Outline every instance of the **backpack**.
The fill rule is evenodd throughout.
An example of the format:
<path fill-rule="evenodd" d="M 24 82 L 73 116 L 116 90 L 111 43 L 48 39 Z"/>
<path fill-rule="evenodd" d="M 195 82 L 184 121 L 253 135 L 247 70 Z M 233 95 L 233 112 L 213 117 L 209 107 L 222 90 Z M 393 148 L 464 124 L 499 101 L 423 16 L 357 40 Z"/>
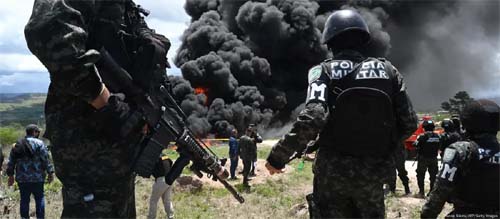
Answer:
<path fill-rule="evenodd" d="M 396 146 L 395 135 L 395 131 L 396 123 L 391 96 L 379 89 L 370 87 L 358 86 L 352 86 L 354 76 L 355 78 L 361 64 L 374 58 L 370 58 L 356 65 L 351 72 L 339 80 L 338 86 L 333 89 L 336 96 L 332 110 L 331 118 L 332 130 L 327 132 L 332 136 L 328 145 L 336 151 L 346 155 L 359 156 L 373 156 L 380 157 L 392 154 Z M 390 63 L 385 63 L 385 71 L 392 70 Z"/>

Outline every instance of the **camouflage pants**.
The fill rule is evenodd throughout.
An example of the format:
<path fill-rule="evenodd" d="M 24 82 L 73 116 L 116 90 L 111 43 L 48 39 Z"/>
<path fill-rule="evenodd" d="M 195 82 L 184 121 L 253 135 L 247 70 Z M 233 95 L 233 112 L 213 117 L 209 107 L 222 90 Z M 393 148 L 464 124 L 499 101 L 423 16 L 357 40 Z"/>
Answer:
<path fill-rule="evenodd" d="M 102 137 L 102 134 L 98 133 L 83 126 L 75 126 L 70 129 L 64 129 L 54 130 L 51 136 L 52 145 L 51 150 L 54 162 L 55 172 L 57 176 L 63 184 L 62 194 L 64 208 L 61 217 L 64 218 L 136 218 L 135 206 L 134 177 L 131 171 L 131 150 L 133 146 L 132 142 L 137 142 L 137 139 L 128 141 L 126 139 L 122 144 L 111 141 Z"/>
<path fill-rule="evenodd" d="M 242 159 L 243 165 L 243 183 L 244 185 L 248 185 L 249 177 L 251 170 L 253 161 L 250 159 Z"/>
<path fill-rule="evenodd" d="M 403 185 L 408 185 L 409 182 L 408 173 L 405 168 L 405 163 L 406 155 L 404 150 L 398 150 L 396 154 L 394 156 L 395 170 L 391 172 L 391 175 L 388 184 L 392 191 L 396 188 L 396 169 L 397 171 L 397 175 L 400 179 L 402 181 Z"/>
<path fill-rule="evenodd" d="M 384 218 L 385 212 L 383 188 L 384 177 L 381 176 L 387 173 L 381 169 L 387 169 L 388 165 L 383 168 L 380 164 L 385 162 L 373 161 L 373 162 L 360 159 L 336 157 L 327 155 L 321 155 L 320 152 L 315 162 L 314 173 L 313 199 L 314 203 L 317 207 L 316 211 L 318 215 L 311 215 L 312 218 Z"/>
<path fill-rule="evenodd" d="M 429 173 L 430 184 L 430 188 L 432 191 L 438 170 L 438 166 L 437 157 L 433 157 L 429 158 L 425 157 L 419 157 L 416 171 L 417 175 L 417 180 L 420 192 L 422 193 L 424 192 L 425 182 L 424 184 L 425 179 L 425 175 L 428 170 Z"/>

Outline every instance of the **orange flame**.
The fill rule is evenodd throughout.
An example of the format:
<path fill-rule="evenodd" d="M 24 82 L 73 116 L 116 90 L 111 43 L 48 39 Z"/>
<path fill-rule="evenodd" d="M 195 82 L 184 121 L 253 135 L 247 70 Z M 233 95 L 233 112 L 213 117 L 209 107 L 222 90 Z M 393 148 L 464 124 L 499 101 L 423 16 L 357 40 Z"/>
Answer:
<path fill-rule="evenodd" d="M 194 89 L 194 93 L 197 94 L 203 94 L 207 95 L 208 91 L 208 88 L 201 87 L 197 87 Z"/>

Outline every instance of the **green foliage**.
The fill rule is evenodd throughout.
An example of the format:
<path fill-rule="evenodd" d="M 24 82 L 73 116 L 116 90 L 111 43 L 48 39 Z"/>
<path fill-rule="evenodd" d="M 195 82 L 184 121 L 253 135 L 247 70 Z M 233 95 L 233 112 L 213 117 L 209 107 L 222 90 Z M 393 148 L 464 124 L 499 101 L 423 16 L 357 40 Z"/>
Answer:
<path fill-rule="evenodd" d="M 11 125 L 14 123 L 19 123 L 24 126 L 32 123 L 40 125 L 44 124 L 44 106 L 46 98 L 46 94 L 26 94 L 24 95 L 20 95 L 17 97 L 12 98 L 0 99 L 0 124 L 5 125 Z"/>
<path fill-rule="evenodd" d="M 456 93 L 454 97 L 449 99 L 449 101 L 446 101 L 441 104 L 441 108 L 448 111 L 453 114 L 460 114 L 460 113 L 467 102 L 473 100 L 466 91 L 460 91 Z"/>
<path fill-rule="evenodd" d="M 0 145 L 10 145 L 16 142 L 16 140 L 22 136 L 23 134 L 23 129 L 20 125 L 16 124 L 18 125 L 9 126 L 0 128 Z"/>

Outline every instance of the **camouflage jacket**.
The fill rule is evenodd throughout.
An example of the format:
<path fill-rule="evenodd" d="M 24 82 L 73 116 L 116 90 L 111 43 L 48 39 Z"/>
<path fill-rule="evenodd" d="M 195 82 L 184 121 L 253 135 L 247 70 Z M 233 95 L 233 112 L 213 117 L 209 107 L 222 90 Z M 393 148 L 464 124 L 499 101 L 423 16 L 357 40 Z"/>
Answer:
<path fill-rule="evenodd" d="M 484 134 L 471 138 L 475 142 L 469 141 L 460 141 L 453 144 L 446 148 L 443 157 L 443 165 L 437 176 L 437 181 L 426 202 L 422 209 L 421 218 L 436 218 L 442 210 L 443 206 L 447 201 L 454 204 L 454 209 L 468 209 L 475 212 L 468 213 L 486 213 L 480 211 L 485 211 L 492 208 L 484 203 L 491 205 L 498 215 L 498 207 L 499 187 L 498 187 L 500 160 L 500 147 L 495 135 L 491 134 Z M 480 163 L 486 163 L 489 167 L 480 166 L 474 170 L 474 165 Z M 467 201 L 464 199 L 469 199 L 478 201 Z M 493 171 L 490 170 L 493 166 Z"/>
<path fill-rule="evenodd" d="M 51 82 L 49 87 L 45 109 L 47 124 L 45 136 L 52 140 L 53 130 L 70 129 L 76 126 L 80 127 L 93 122 L 91 115 L 95 110 L 89 103 L 99 95 L 103 89 L 103 82 L 99 74 L 100 70 L 96 64 L 100 57 L 99 49 L 106 48 L 117 62 L 127 71 L 130 67 L 125 63 L 131 63 L 130 60 L 118 59 L 128 55 L 116 55 L 129 52 L 130 48 L 127 36 L 138 36 L 145 30 L 150 30 L 140 16 L 136 25 L 127 25 L 127 8 L 132 7 L 133 2 L 128 0 L 91 1 L 73 0 L 35 0 L 32 14 L 25 28 L 25 35 L 28 47 L 33 54 L 42 62 L 49 72 Z"/>
<path fill-rule="evenodd" d="M 345 51 L 336 55 L 336 60 L 325 60 L 326 66 L 333 66 L 325 69 L 320 65 L 313 67 L 309 72 L 309 90 L 305 108 L 299 115 L 290 132 L 283 137 L 272 149 L 267 160 L 274 168 L 283 168 L 290 160 L 295 153 L 302 153 L 308 143 L 316 138 L 327 122 L 329 116 L 329 97 L 328 95 L 339 80 L 353 69 L 355 64 L 362 62 L 366 58 L 354 51 Z M 417 118 L 407 94 L 403 79 L 401 75 L 396 68 L 392 68 L 393 70 L 390 83 L 394 92 L 392 99 L 394 110 L 396 116 L 397 134 L 399 139 L 403 139 L 411 135 L 417 127 Z M 336 67 L 345 67 L 345 69 L 333 69 L 334 65 Z M 315 92 L 317 88 L 324 88 L 319 92 Z M 339 64 L 344 62 L 349 64 Z"/>
<path fill-rule="evenodd" d="M 242 160 L 254 160 L 257 156 L 257 150 L 256 143 L 254 139 L 246 135 L 244 135 L 240 137 L 239 144 L 239 154 Z"/>
<path fill-rule="evenodd" d="M 7 166 L 7 175 L 12 176 L 15 174 L 15 178 L 17 182 L 21 183 L 30 182 L 44 182 L 46 174 L 50 174 L 54 172 L 54 169 L 49 159 L 47 148 L 43 142 L 39 139 L 27 136 L 25 139 L 18 141 L 12 150 L 11 150 Z M 16 147 L 31 147 L 32 154 L 24 153 L 23 154 L 20 150 L 16 150 Z M 26 143 L 29 145 L 20 145 Z"/>

